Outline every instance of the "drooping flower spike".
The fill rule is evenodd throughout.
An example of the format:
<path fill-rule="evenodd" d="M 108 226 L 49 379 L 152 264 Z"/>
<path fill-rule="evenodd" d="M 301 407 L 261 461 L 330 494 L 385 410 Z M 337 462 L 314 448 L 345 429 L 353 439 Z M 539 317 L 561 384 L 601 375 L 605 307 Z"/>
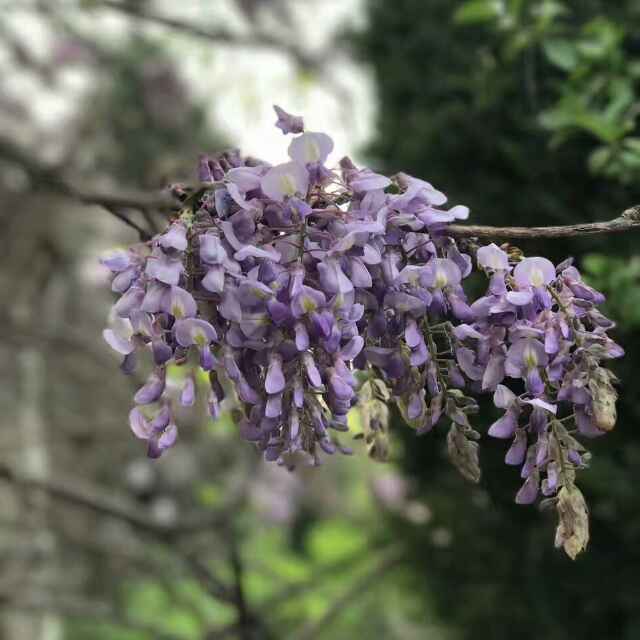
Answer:
<path fill-rule="evenodd" d="M 578 270 L 567 261 L 557 268 L 544 257 L 526 257 L 496 245 L 459 244 L 448 232 L 449 223 L 469 217 L 468 207 L 446 207 L 447 196 L 426 181 L 401 173 L 389 178 L 343 158 L 336 171 L 328 163 L 334 144 L 327 134 L 305 131 L 302 119 L 276 107 L 277 125 L 290 139 L 287 160 L 274 166 L 230 152 L 215 157 L 201 156 L 198 166 L 199 191 L 181 191 L 186 202 L 168 228 L 150 241 L 106 256 L 102 262 L 112 273 L 112 289 L 118 296 L 104 340 L 124 358 L 122 369 L 128 373 L 145 360 L 151 368 L 145 383 L 136 393 L 130 419 L 133 434 L 147 442 L 149 456 L 158 457 L 176 442 L 175 407 L 190 407 L 204 397 L 211 417 L 218 418 L 222 409 L 232 410 L 241 435 L 263 451 L 266 459 L 288 467 L 303 459 L 317 465 L 324 454 L 351 452 L 339 439 L 349 428 L 347 415 L 358 408 L 363 438 L 372 456 L 383 460 L 388 450 L 389 403 L 394 403 L 407 424 L 421 434 L 448 423 L 447 448 L 453 463 L 468 480 L 479 481 L 478 433 L 470 424 L 480 394 L 492 394 L 496 408 L 504 412 L 487 430 L 490 437 L 506 440 L 505 464 L 521 468 L 522 487 L 515 493 L 518 504 L 556 496 L 561 520 L 556 539 L 572 556 L 586 545 L 584 501 L 575 485 L 575 472 L 587 465 L 589 456 L 575 436 L 594 437 L 610 431 L 615 423 L 615 377 L 602 364 L 624 352 L 606 333 L 615 325 L 596 308 L 605 298 L 583 282 Z M 464 288 L 465 279 L 475 271 L 487 276 L 487 292 L 471 302 Z M 166 384 L 172 365 L 190 369 L 179 385 Z M 202 394 L 202 378 L 191 371 L 199 368 L 207 372 L 211 388 Z"/>

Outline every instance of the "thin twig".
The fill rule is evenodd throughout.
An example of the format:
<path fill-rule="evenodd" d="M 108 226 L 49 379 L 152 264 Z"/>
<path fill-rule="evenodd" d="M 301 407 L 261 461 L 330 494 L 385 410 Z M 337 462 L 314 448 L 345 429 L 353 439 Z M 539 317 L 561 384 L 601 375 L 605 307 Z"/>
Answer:
<path fill-rule="evenodd" d="M 367 548 L 366 553 L 359 551 L 347 558 L 341 558 L 340 560 L 323 565 L 313 570 L 311 577 L 306 580 L 299 580 L 288 584 L 280 589 L 260 603 L 260 611 L 267 612 L 273 610 L 277 610 L 285 603 L 295 597 L 299 597 L 307 592 L 323 587 L 322 578 L 329 576 L 334 576 L 339 573 L 346 573 L 354 570 L 357 565 L 363 563 L 365 557 L 369 554 L 384 552 L 378 547 L 372 545 Z"/>
<path fill-rule="evenodd" d="M 559 226 L 537 227 L 499 227 L 479 225 L 448 225 L 445 232 L 456 237 L 472 237 L 486 239 L 510 238 L 515 239 L 534 239 L 539 238 L 552 239 L 613 233 L 619 233 L 640 229 L 640 206 L 637 205 L 626 210 L 619 216 L 610 221 Z"/>
<path fill-rule="evenodd" d="M 58 168 L 44 163 L 10 139 L 5 136 L 0 136 L 0 158 L 18 166 L 27 174 L 35 188 L 44 187 L 52 191 L 86 204 L 91 204 L 100 206 L 132 228 L 136 229 L 142 241 L 150 238 L 155 230 L 151 227 L 146 229 L 134 222 L 123 210 L 128 209 L 135 209 L 147 214 L 151 212 L 166 212 L 176 210 L 178 206 L 174 198 L 167 193 L 129 192 L 119 190 L 112 192 L 93 190 L 80 187 L 69 182 Z"/>
<path fill-rule="evenodd" d="M 147 220 L 151 211 L 176 211 L 181 207 L 171 195 L 145 192 L 102 192 L 83 189 L 67 182 L 57 169 L 44 164 L 4 136 L 0 136 L 0 157 L 13 162 L 22 167 L 36 185 L 43 184 L 55 191 L 84 203 L 102 206 L 119 219 L 138 231 L 142 239 L 148 239 L 157 229 L 146 230 L 129 218 L 122 209 L 135 209 L 144 213 Z M 500 239 L 534 239 L 538 238 L 553 239 L 633 231 L 640 228 L 640 205 L 636 205 L 624 211 L 621 215 L 607 222 L 582 223 L 571 225 L 539 227 L 499 227 L 495 226 L 454 224 L 446 226 L 446 233 L 457 238 Z M 112 0 L 103 0 L 102 4 L 127 12 L 139 10 L 132 5 L 122 5 Z M 208 189 L 214 188 L 217 183 L 202 183 L 194 186 L 194 191 L 188 198 L 195 198 Z"/>
<path fill-rule="evenodd" d="M 177 209 L 176 200 L 168 194 L 160 194 L 156 192 L 125 191 L 119 189 L 115 192 L 84 189 L 68 182 L 57 167 L 46 164 L 31 154 L 6 136 L 0 135 L 0 158 L 11 162 L 19 166 L 25 171 L 36 187 L 44 185 L 52 190 L 80 201 L 86 204 L 93 204 L 112 207 L 157 210 L 163 211 Z"/>
<path fill-rule="evenodd" d="M 158 524 L 141 514 L 140 510 L 128 507 L 122 501 L 107 495 L 93 491 L 78 489 L 76 485 L 62 481 L 40 479 L 17 472 L 8 465 L 0 463 L 0 478 L 25 489 L 40 490 L 55 498 L 61 499 L 68 503 L 83 507 L 101 515 L 109 516 L 125 522 L 136 528 L 151 534 L 165 536 L 171 534 L 171 528 Z"/>
<path fill-rule="evenodd" d="M 136 223 L 117 207 L 108 205 L 103 205 L 105 209 L 111 213 L 115 217 L 123 222 L 128 226 L 136 230 L 141 241 L 146 241 L 150 240 L 152 236 L 151 233 Z"/>
<path fill-rule="evenodd" d="M 355 582 L 331 604 L 322 616 L 316 620 L 307 624 L 297 633 L 293 635 L 293 640 L 313 640 L 322 633 L 333 620 L 355 599 L 359 597 L 366 591 L 378 585 L 381 578 L 388 572 L 399 565 L 403 558 L 404 550 L 400 547 L 396 547 L 381 555 L 378 561 L 372 569 Z"/>
<path fill-rule="evenodd" d="M 244 572 L 242 560 L 238 546 L 238 542 L 234 537 L 229 541 L 230 549 L 230 558 L 234 579 L 234 584 L 235 600 L 237 604 L 237 620 L 239 635 L 242 640 L 251 640 L 252 634 L 251 629 L 252 623 L 244 588 Z"/>
<path fill-rule="evenodd" d="M 125 505 L 124 501 L 93 491 L 79 490 L 76 483 L 49 480 L 46 481 L 21 474 L 5 464 L 0 463 L 0 480 L 5 480 L 19 487 L 27 489 L 44 491 L 49 495 L 71 504 L 85 508 L 101 515 L 112 517 L 127 523 L 137 531 L 149 535 L 164 544 L 171 544 L 171 548 L 191 570 L 200 583 L 213 597 L 238 606 L 234 593 L 214 573 L 202 560 L 192 554 L 181 551 L 178 538 L 186 532 L 190 532 L 202 526 L 203 521 L 190 522 L 185 526 L 178 525 L 170 526 L 161 525 L 148 518 L 137 509 Z M 226 514 L 216 514 L 218 521 L 221 525 L 229 520 Z"/>
<path fill-rule="evenodd" d="M 232 501 L 219 511 L 184 519 L 172 525 L 162 525 L 148 518 L 136 507 L 130 506 L 122 499 L 106 494 L 100 489 L 92 488 L 85 490 L 78 489 L 78 482 L 70 480 L 53 480 L 45 481 L 19 473 L 6 464 L 0 462 L 0 479 L 27 489 L 40 490 L 55 498 L 86 508 L 100 515 L 113 517 L 151 534 L 169 539 L 181 537 L 207 530 L 225 530 L 228 525 L 228 513 L 237 510 L 237 500 Z"/>
<path fill-rule="evenodd" d="M 316 68 L 323 56 L 313 57 L 291 42 L 278 38 L 263 30 L 253 30 L 249 33 L 245 34 L 234 33 L 224 28 L 206 28 L 194 23 L 187 22 L 165 15 L 153 12 L 148 6 L 139 3 L 121 2 L 114 0 L 101 0 L 96 5 L 123 13 L 131 17 L 145 22 L 162 26 L 194 37 L 227 45 L 249 48 L 264 48 L 278 50 L 292 57 L 298 65 L 304 68 Z"/>
<path fill-rule="evenodd" d="M 345 573 L 353 570 L 357 564 L 362 563 L 366 554 L 371 553 L 377 553 L 378 546 L 370 546 L 365 553 L 359 551 L 348 558 L 325 564 L 313 570 L 311 577 L 306 580 L 301 580 L 289 583 L 264 600 L 260 602 L 257 608 L 258 615 L 266 617 L 270 612 L 279 610 L 282 605 L 311 591 L 324 588 L 325 584 L 322 580 L 329 576 L 333 576 L 338 573 Z M 239 629 L 239 624 L 237 620 L 224 627 L 213 630 L 206 636 L 206 640 L 223 640 L 237 633 Z"/>

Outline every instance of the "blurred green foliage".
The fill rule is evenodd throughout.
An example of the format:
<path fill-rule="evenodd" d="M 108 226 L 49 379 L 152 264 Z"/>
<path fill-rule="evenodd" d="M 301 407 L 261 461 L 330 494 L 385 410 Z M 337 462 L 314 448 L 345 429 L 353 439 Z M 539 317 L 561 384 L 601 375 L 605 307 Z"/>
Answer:
<path fill-rule="evenodd" d="M 622 258 L 600 254 L 589 254 L 583 258 L 584 272 L 591 284 L 598 289 L 607 293 L 606 310 L 610 317 L 615 318 L 626 331 L 640 329 L 640 256 L 633 256 L 629 258 Z"/>
<path fill-rule="evenodd" d="M 640 168 L 640 139 L 634 135 L 639 108 L 637 97 L 640 74 L 640 57 L 635 49 L 629 47 L 629 36 L 634 37 L 633 22 L 615 18 L 615 10 L 599 13 L 593 9 L 578 23 L 571 4 L 552 0 L 540 2 L 472 0 L 462 4 L 454 14 L 455 23 L 463 25 L 484 23 L 494 30 L 499 39 L 501 59 L 508 63 L 516 61 L 519 56 L 541 57 L 561 73 L 552 83 L 555 94 L 549 95 L 550 101 L 539 114 L 539 123 L 552 134 L 551 144 L 558 147 L 582 132 L 600 143 L 587 156 L 591 172 L 629 184 L 637 182 Z M 628 17 L 637 18 L 637 8 L 630 8 Z"/>

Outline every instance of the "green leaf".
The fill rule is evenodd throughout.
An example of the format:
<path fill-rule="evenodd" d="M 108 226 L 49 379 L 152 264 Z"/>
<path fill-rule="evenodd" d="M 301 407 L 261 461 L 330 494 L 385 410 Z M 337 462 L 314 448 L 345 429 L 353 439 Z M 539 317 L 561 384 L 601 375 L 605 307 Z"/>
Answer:
<path fill-rule="evenodd" d="M 367 541 L 366 534 L 361 526 L 338 519 L 319 522 L 312 530 L 308 538 L 309 552 L 311 557 L 320 562 L 335 562 L 353 555 L 361 550 L 365 552 Z"/>
<path fill-rule="evenodd" d="M 539 19 L 538 20 L 548 24 L 552 22 L 555 18 L 568 14 L 568 9 L 564 4 L 555 0 L 543 0 L 543 1 L 533 5 L 532 10 L 532 14 Z"/>
<path fill-rule="evenodd" d="M 492 21 L 501 16 L 505 12 L 504 3 L 500 0 L 468 0 L 455 11 L 453 18 L 455 23 L 462 24 L 473 24 Z"/>
<path fill-rule="evenodd" d="M 226 497 L 225 493 L 222 487 L 217 484 L 211 483 L 203 483 L 196 487 L 195 492 L 197 498 L 200 504 L 206 507 L 216 507 L 222 505 Z"/>
<path fill-rule="evenodd" d="M 615 78 L 609 83 L 608 91 L 611 99 L 605 111 L 608 118 L 615 119 L 620 118 L 627 109 L 633 104 L 635 97 L 634 84 L 629 78 Z"/>
<path fill-rule="evenodd" d="M 624 139 L 623 145 L 630 151 L 640 154 L 640 138 L 636 137 L 628 137 Z"/>
<path fill-rule="evenodd" d="M 514 32 L 513 36 L 506 41 L 504 49 L 504 56 L 507 61 L 511 62 L 521 53 L 530 47 L 534 44 L 534 33 L 530 30 L 519 30 Z"/>
<path fill-rule="evenodd" d="M 592 112 L 588 112 L 582 114 L 576 118 L 576 125 L 588 131 L 601 140 L 605 142 L 612 143 L 620 139 L 625 134 L 625 127 L 619 122 L 613 122 L 607 119 L 606 114 Z"/>
<path fill-rule="evenodd" d="M 599 276 L 604 274 L 608 269 L 609 263 L 606 257 L 601 254 L 587 254 L 582 260 L 583 266 L 587 272 L 594 276 Z"/>
<path fill-rule="evenodd" d="M 601 146 L 589 155 L 589 168 L 592 173 L 597 174 L 601 173 L 608 165 L 612 158 L 612 152 L 610 148 L 606 146 Z"/>
<path fill-rule="evenodd" d="M 625 169 L 634 171 L 638 171 L 640 168 L 640 153 L 633 151 L 625 151 L 620 154 L 620 160 Z"/>
<path fill-rule="evenodd" d="M 576 122 L 577 116 L 576 112 L 571 110 L 561 103 L 559 105 L 542 112 L 538 118 L 541 125 L 545 128 L 551 130 L 557 130 L 569 127 L 576 126 Z"/>
<path fill-rule="evenodd" d="M 542 45 L 543 51 L 549 62 L 559 68 L 565 71 L 571 71 L 578 65 L 578 57 L 576 49 L 570 41 L 559 39 L 545 40 Z"/>

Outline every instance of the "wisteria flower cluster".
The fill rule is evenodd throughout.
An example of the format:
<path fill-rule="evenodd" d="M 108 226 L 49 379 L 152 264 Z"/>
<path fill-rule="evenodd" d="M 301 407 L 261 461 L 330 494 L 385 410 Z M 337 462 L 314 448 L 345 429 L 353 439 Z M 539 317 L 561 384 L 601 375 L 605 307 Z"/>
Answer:
<path fill-rule="evenodd" d="M 367 447 L 374 458 L 386 458 L 391 405 L 419 435 L 448 423 L 447 448 L 452 461 L 467 479 L 479 481 L 478 438 L 468 416 L 478 412 L 477 396 L 492 393 L 494 405 L 504 412 L 487 433 L 509 442 L 504 462 L 519 468 L 523 483 L 516 496 L 517 503 L 533 503 L 540 494 L 556 503 L 560 519 L 556 541 L 572 558 L 588 544 L 587 506 L 575 483 L 575 472 L 587 465 L 589 456 L 577 437 L 592 438 L 612 429 L 616 421 L 614 375 L 601 364 L 624 353 L 606 333 L 614 325 L 597 308 L 605 298 L 583 282 L 570 260 L 556 266 L 543 257 L 525 257 L 514 247 L 457 242 L 448 229 L 450 223 L 468 218 L 467 206 L 446 207 L 447 197 L 426 181 L 401 173 L 388 178 L 343 158 L 335 170 L 326 165 L 334 144 L 328 135 L 304 130 L 303 120 L 276 107 L 277 125 L 285 134 L 295 134 L 288 147 L 289 161 L 274 166 L 233 152 L 200 159 L 197 187 L 174 186 L 181 209 L 165 231 L 148 242 L 112 253 L 102 261 L 113 272 L 112 289 L 119 296 L 105 340 L 123 356 L 123 371 L 133 372 L 139 354 L 149 354 L 153 370 L 135 396 L 129 422 L 136 437 L 146 441 L 149 456 L 158 457 L 177 441 L 176 407 L 193 405 L 200 394 L 215 419 L 224 398 L 233 407 L 241 436 L 262 450 L 266 459 L 288 467 L 304 458 L 317 465 L 322 454 L 350 453 L 338 434 L 349 431 L 348 414 L 357 406 Z M 487 277 L 487 293 L 472 302 L 461 285 L 472 273 Z M 185 367 L 184 385 L 176 394 L 167 384 L 167 367 Z"/>

